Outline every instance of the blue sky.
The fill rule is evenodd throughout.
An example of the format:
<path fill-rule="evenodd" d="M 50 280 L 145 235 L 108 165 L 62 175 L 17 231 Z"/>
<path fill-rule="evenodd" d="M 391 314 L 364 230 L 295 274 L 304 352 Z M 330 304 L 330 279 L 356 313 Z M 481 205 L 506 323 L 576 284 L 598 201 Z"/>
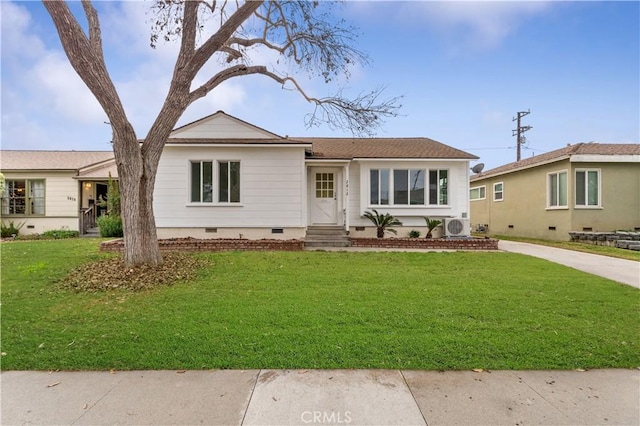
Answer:
<path fill-rule="evenodd" d="M 603 143 L 638 143 L 640 139 L 640 2 L 396 2 L 364 1 L 346 3 L 341 15 L 361 31 L 358 47 L 369 54 L 371 64 L 354 69 L 351 80 L 345 83 L 345 93 L 357 94 L 384 85 L 388 96 L 404 96 L 399 117 L 388 119 L 377 135 L 383 137 L 425 136 L 478 155 L 487 169 L 516 160 L 516 138 L 512 136 L 516 111 L 531 110 L 522 123 L 531 126 L 523 152 L 523 158 L 563 147 L 568 143 L 596 141 Z M 68 64 L 49 17 L 40 2 L 1 2 L 1 67 L 2 149 L 44 149 L 109 150 L 111 133 L 102 110 Z M 109 69 L 139 137 L 144 137 L 166 94 L 176 50 L 174 45 L 161 45 L 156 51 L 149 48 L 148 2 L 98 2 Z M 313 109 L 295 92 L 282 90 L 277 84 L 261 76 L 226 82 L 207 97 L 191 105 L 178 124 L 184 124 L 220 110 L 284 136 L 348 136 L 325 127 L 305 129 L 304 118 Z M 339 88 L 304 78 L 303 82 L 310 95 L 327 96 Z"/>

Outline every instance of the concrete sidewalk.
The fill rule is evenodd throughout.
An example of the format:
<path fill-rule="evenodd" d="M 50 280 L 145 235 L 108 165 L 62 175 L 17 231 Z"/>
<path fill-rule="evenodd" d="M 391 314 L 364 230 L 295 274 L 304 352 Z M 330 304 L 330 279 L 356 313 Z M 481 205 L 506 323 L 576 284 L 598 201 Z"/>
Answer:
<path fill-rule="evenodd" d="M 63 424 L 86 425 L 119 424 L 140 425 L 185 424 L 263 425 L 308 424 L 447 425 L 523 425 L 527 424 L 562 425 L 638 425 L 640 421 L 640 370 L 611 369 L 586 371 L 463 371 L 453 372 L 374 370 L 246 370 L 94 372 L 4 372 L 0 374 L 2 394 L 2 425 L 40 424 L 44 425 Z"/>
<path fill-rule="evenodd" d="M 625 284 L 640 288 L 640 262 L 592 254 L 540 245 L 518 242 L 499 240 L 499 249 L 506 251 L 528 255 L 544 259 Z"/>

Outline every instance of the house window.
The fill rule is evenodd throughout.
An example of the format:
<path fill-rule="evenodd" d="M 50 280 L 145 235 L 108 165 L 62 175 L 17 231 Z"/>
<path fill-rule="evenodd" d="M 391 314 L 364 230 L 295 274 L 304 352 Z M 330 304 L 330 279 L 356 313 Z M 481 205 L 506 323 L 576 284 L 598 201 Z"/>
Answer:
<path fill-rule="evenodd" d="M 40 216 L 45 214 L 45 180 L 5 180 L 5 188 L 2 197 L 2 205 L 1 210 L 3 215 L 11 215 Z"/>
<path fill-rule="evenodd" d="M 425 187 L 425 171 L 421 169 L 398 169 L 393 171 L 394 203 L 396 205 L 424 205 L 425 195 L 424 197 Z"/>
<path fill-rule="evenodd" d="M 389 169 L 372 169 L 370 172 L 370 205 L 390 205 L 389 190 Z"/>
<path fill-rule="evenodd" d="M 316 173 L 316 198 L 335 198 L 335 190 L 334 173 Z"/>
<path fill-rule="evenodd" d="M 576 207 L 600 207 L 600 169 L 591 169 L 589 170 L 577 170 L 576 173 L 575 189 L 576 193 L 575 201 Z"/>
<path fill-rule="evenodd" d="M 191 161 L 190 165 L 191 169 L 191 190 L 190 201 L 193 203 L 213 203 L 215 198 L 214 189 L 214 161 Z M 217 161 L 218 173 L 218 181 L 217 190 L 218 202 L 223 203 L 240 203 L 240 162 L 236 161 Z"/>
<path fill-rule="evenodd" d="M 475 187 L 470 189 L 470 199 L 471 201 L 476 200 L 481 200 L 486 198 L 486 186 L 481 186 L 479 187 Z"/>
<path fill-rule="evenodd" d="M 417 205 L 422 206 L 426 205 L 426 194 L 427 182 L 429 190 L 428 195 L 429 205 L 448 205 L 448 170 L 402 169 L 370 169 L 370 205 L 393 205 L 398 206 Z"/>
<path fill-rule="evenodd" d="M 448 205 L 448 170 L 444 169 L 438 170 L 429 170 L 429 205 Z"/>
<path fill-rule="evenodd" d="M 503 188 L 503 182 L 498 182 L 500 183 L 495 183 L 493 186 L 493 200 L 496 201 L 501 201 L 504 199 Z"/>
<path fill-rule="evenodd" d="M 209 161 L 191 161 L 191 202 L 198 203 L 213 203 L 213 162 Z"/>
<path fill-rule="evenodd" d="M 219 202 L 238 203 L 240 202 L 240 162 L 236 161 L 218 161 L 219 173 Z"/>
<path fill-rule="evenodd" d="M 548 207 L 567 207 L 567 198 L 568 191 L 567 178 L 567 174 L 566 170 L 561 172 L 551 173 L 548 174 L 547 186 L 548 190 Z"/>

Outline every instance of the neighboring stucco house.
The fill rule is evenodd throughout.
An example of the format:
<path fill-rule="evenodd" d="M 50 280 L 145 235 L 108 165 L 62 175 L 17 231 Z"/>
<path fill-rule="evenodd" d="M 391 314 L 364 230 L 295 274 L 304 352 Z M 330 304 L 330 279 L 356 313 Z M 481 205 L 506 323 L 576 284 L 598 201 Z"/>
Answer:
<path fill-rule="evenodd" d="M 190 236 L 198 238 L 300 239 L 305 237 L 308 229 L 314 227 L 326 227 L 349 231 L 352 236 L 376 236 L 372 223 L 362 216 L 366 210 L 375 209 L 382 213 L 391 213 L 403 222 L 405 229 L 398 229 L 398 236 L 407 236 L 410 229 L 425 230 L 424 216 L 445 220 L 456 218 L 464 224 L 468 224 L 469 202 L 469 161 L 478 157 L 426 138 L 313 138 L 280 136 L 228 115 L 221 111 L 175 130 L 166 144 L 159 164 L 154 197 L 154 208 L 159 238 Z M 461 235 L 470 235 L 467 226 L 454 231 Z"/>
<path fill-rule="evenodd" d="M 158 168 L 154 196 L 154 211 L 159 238 L 188 237 L 203 238 L 304 239 L 311 229 L 324 231 L 332 230 L 358 237 L 375 237 L 375 228 L 362 214 L 372 209 L 397 216 L 405 227 L 396 228 L 399 236 L 406 237 L 413 228 L 425 234 L 425 216 L 447 222 L 433 236 L 469 236 L 469 161 L 478 157 L 427 138 L 330 138 L 282 137 L 219 111 L 214 114 L 174 130 L 163 151 Z M 8 184 L 2 199 L 2 218 L 28 222 L 23 234 L 59 228 L 82 229 L 82 211 L 90 208 L 105 191 L 108 172 L 116 176 L 113 154 L 109 152 L 68 152 L 2 151 L 1 167 Z"/>
<path fill-rule="evenodd" d="M 117 172 L 112 151 L 20 151 L 2 150 L 0 154 L 0 171 L 4 176 L 4 190 L 0 196 L 0 217 L 5 223 L 24 224 L 20 230 L 21 234 L 41 233 L 45 231 L 63 229 L 84 231 L 93 225 L 97 216 L 104 213 L 104 209 L 99 206 L 97 200 L 106 196 L 109 175 L 117 179 Z"/>
<path fill-rule="evenodd" d="M 493 235 L 507 235 L 557 240 L 570 240 L 569 231 L 586 231 L 603 232 L 640 229 L 640 144 L 603 144 L 591 142 L 577 144 L 512 163 L 471 176 L 470 194 L 472 228 L 486 230 Z"/>

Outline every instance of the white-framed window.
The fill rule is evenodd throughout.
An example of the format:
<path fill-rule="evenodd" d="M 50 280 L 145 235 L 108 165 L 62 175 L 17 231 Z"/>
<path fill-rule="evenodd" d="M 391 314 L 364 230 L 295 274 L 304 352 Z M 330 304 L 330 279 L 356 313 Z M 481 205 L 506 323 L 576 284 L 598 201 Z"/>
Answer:
<path fill-rule="evenodd" d="M 486 198 L 486 186 L 480 186 L 478 187 L 474 187 L 470 188 L 470 200 L 473 201 L 478 200 L 482 200 Z"/>
<path fill-rule="evenodd" d="M 370 169 L 370 205 L 389 205 L 390 203 L 389 185 L 390 179 L 390 173 L 389 169 Z"/>
<path fill-rule="evenodd" d="M 216 162 L 210 160 L 206 161 L 190 161 L 190 203 L 213 203 L 216 195 L 219 203 L 240 203 L 240 161 L 220 161 Z M 213 166 L 217 167 L 217 173 L 218 181 L 216 186 L 214 182 L 215 171 Z"/>
<path fill-rule="evenodd" d="M 566 170 L 562 171 L 547 173 L 547 207 L 552 208 L 560 208 L 568 206 L 568 174 Z"/>
<path fill-rule="evenodd" d="M 219 175 L 219 194 L 218 201 L 222 203 L 240 203 L 240 161 L 218 161 Z"/>
<path fill-rule="evenodd" d="M 575 176 L 575 206 L 588 208 L 591 207 L 601 207 L 601 173 L 600 169 L 577 169 Z"/>
<path fill-rule="evenodd" d="M 403 206 L 446 205 L 448 201 L 448 170 L 406 169 L 370 169 L 370 196 L 369 201 L 372 206 L 386 205 Z M 429 188 L 428 199 L 426 191 L 427 186 Z"/>
<path fill-rule="evenodd" d="M 493 183 L 493 200 L 496 201 L 503 201 L 504 199 L 504 186 L 503 182 Z"/>
<path fill-rule="evenodd" d="M 429 169 L 429 205 L 448 205 L 448 169 Z"/>
<path fill-rule="evenodd" d="M 6 179 L 1 201 L 1 209 L 2 215 L 35 216 L 45 216 L 45 179 Z"/>

